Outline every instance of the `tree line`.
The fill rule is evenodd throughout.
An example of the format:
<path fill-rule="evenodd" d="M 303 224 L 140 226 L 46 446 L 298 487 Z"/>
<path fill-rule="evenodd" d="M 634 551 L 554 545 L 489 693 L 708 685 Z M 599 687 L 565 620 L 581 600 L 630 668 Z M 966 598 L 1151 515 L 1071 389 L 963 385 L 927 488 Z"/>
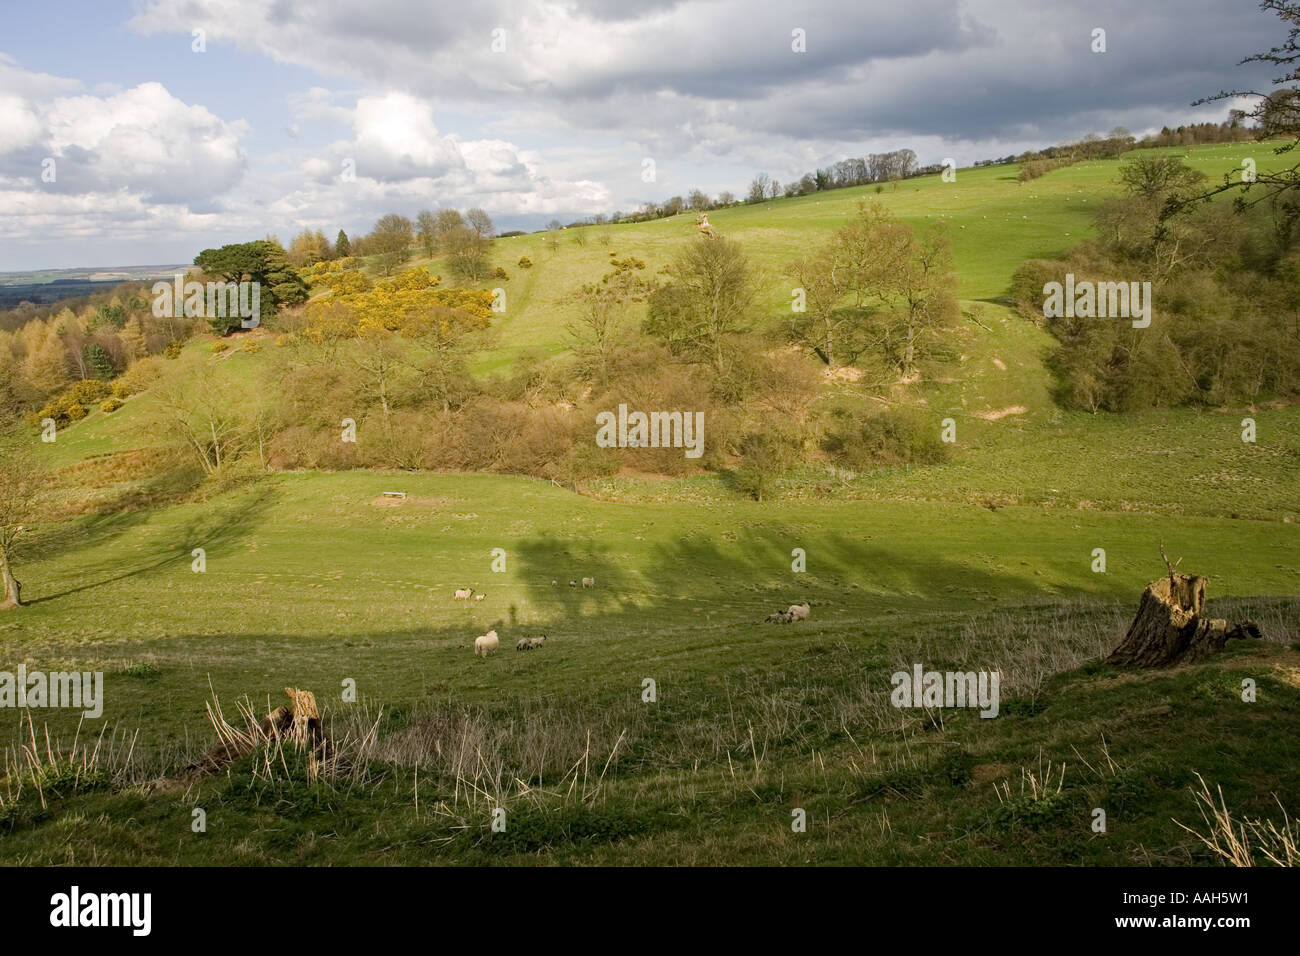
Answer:
<path fill-rule="evenodd" d="M 1300 396 L 1300 210 L 1288 201 L 1254 209 L 1234 208 L 1233 204 L 1192 202 L 1203 192 L 1204 175 L 1174 157 L 1141 157 L 1120 168 L 1124 194 L 1101 204 L 1094 219 L 1097 238 L 1078 244 L 1059 260 L 1030 260 L 1015 273 L 1012 295 L 1023 315 L 1046 326 L 1059 342 L 1048 363 L 1058 376 L 1058 400 L 1066 406 L 1091 411 L 1123 411 L 1182 405 L 1218 406 Z M 1044 316 L 1044 286 L 1069 274 L 1074 282 L 1151 282 L 1153 310 L 1149 327 L 1136 327 L 1128 319 L 1085 314 Z"/>
<path fill-rule="evenodd" d="M 419 211 L 414 221 L 405 215 L 390 212 L 377 220 L 369 233 L 350 238 L 342 228 L 332 245 L 319 230 L 305 229 L 291 242 L 286 254 L 288 264 L 299 269 L 325 262 L 353 257 L 374 258 L 385 275 L 390 275 L 418 249 L 427 257 L 447 255 L 456 274 L 470 281 L 479 281 L 486 273 L 487 250 L 496 230 L 486 210 L 474 207 L 463 213 L 453 208 Z"/>

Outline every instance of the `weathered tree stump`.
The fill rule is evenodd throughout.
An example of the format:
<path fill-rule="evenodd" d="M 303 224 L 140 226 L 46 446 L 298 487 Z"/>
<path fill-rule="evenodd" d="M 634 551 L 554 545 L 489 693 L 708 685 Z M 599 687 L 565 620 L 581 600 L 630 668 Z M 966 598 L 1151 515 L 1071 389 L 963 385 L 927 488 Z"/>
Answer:
<path fill-rule="evenodd" d="M 324 759 L 330 755 L 332 749 L 328 738 L 325 734 L 314 695 L 310 692 L 284 688 L 291 701 L 291 705 L 278 707 L 259 720 L 255 730 L 251 729 L 241 731 L 213 718 L 221 740 L 198 760 L 181 771 L 181 778 L 190 778 L 212 773 L 245 756 L 264 743 L 280 739 L 286 739 L 303 748 L 309 748 L 314 758 Z"/>
<path fill-rule="evenodd" d="M 1153 582 L 1144 590 L 1137 613 L 1123 640 L 1107 658 L 1107 662 L 1118 666 L 1148 668 L 1195 662 L 1222 650 L 1228 640 L 1261 637 L 1259 627 L 1251 620 L 1231 626 L 1224 620 L 1201 617 L 1208 578 L 1198 575 L 1181 574 L 1170 565 L 1168 576 Z"/>

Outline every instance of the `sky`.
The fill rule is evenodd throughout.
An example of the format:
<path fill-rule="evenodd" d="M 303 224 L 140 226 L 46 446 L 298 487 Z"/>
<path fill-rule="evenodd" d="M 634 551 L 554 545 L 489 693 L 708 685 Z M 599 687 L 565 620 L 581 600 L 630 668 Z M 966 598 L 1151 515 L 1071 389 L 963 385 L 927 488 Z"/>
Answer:
<path fill-rule="evenodd" d="M 1225 118 L 1231 102 L 1192 107 L 1192 101 L 1225 90 L 1267 90 L 1272 70 L 1238 61 L 1284 40 L 1284 28 L 1251 0 L 888 0 L 545 0 L 136 0 L 45 0 L 4 6 L 0 31 L 0 271 L 189 262 L 203 248 L 275 234 L 285 243 L 304 228 L 363 234 L 384 213 L 481 206 L 502 231 L 623 211 L 698 189 L 742 195 L 760 170 L 783 182 L 847 157 L 911 147 L 924 165 L 954 158 L 959 166 L 1125 127 L 1137 135 L 1168 125 Z"/>

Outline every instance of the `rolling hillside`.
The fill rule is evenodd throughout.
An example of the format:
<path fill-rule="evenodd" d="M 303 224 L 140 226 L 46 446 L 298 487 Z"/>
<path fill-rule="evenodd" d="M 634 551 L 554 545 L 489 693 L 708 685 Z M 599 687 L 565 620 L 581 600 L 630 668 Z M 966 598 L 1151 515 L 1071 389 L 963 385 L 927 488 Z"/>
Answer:
<path fill-rule="evenodd" d="M 0 795 L 0 858 L 10 862 L 534 862 L 1207 863 L 1210 857 L 1172 819 L 1194 822 L 1193 770 L 1224 786 L 1234 807 L 1265 815 L 1300 792 L 1300 733 L 1300 416 L 1294 408 L 1257 408 L 1258 443 L 1240 441 L 1241 409 L 1088 416 L 1056 408 L 1043 358 L 1052 340 L 999 301 L 1023 259 L 1056 255 L 1089 232 L 1091 209 L 1113 191 L 1117 162 L 1088 162 L 1019 185 L 1014 166 L 961 170 L 951 185 L 933 177 L 710 212 L 716 230 L 741 242 L 763 273 L 768 314 L 789 308 L 788 261 L 822 241 L 864 199 L 878 198 L 911 223 L 949 219 L 963 307 L 958 362 L 924 393 L 929 413 L 959 423 L 953 461 L 846 477 L 810 467 L 787 477 L 778 502 L 739 501 L 722 476 L 605 478 L 584 497 L 538 479 L 397 472 L 290 472 L 196 489 L 184 500 L 154 507 L 133 457 L 149 447 L 146 391 L 109 416 L 96 410 L 42 448 L 69 517 L 34 534 L 19 569 L 31 607 L 0 617 L 0 638 L 15 666 L 104 671 L 109 734 L 139 735 L 131 756 L 98 775 L 58 777 L 49 800 Z M 281 703 L 285 686 L 311 689 L 342 725 L 380 729 L 363 781 L 310 788 L 291 771 L 263 776 L 245 763 L 190 788 L 154 787 L 213 739 L 204 703 L 250 697 L 259 714 Z M 696 231 L 690 214 L 652 223 L 589 228 L 581 245 L 566 230 L 555 253 L 539 234 L 496 241 L 494 260 L 510 273 L 496 347 L 477 358 L 477 375 L 505 370 L 523 351 L 563 352 L 568 292 L 599 277 L 610 254 L 642 256 L 656 270 Z M 1161 573 L 1159 545 L 1210 580 L 1214 613 L 1261 620 L 1270 638 L 1200 666 L 1118 677 L 1097 662 L 1117 641 L 1143 586 Z M 900 715 L 882 702 L 891 672 L 917 662 L 1006 672 L 1004 719 Z M 191 342 L 180 363 L 224 362 L 254 387 L 275 373 L 273 336 L 260 334 L 258 351 L 214 356 L 208 339 Z M 1263 169 L 1277 159 L 1262 145 L 1189 149 L 1187 161 L 1216 180 L 1251 154 Z M 30 728 L 10 712 L 0 725 L 15 748 L 44 722 L 66 747 L 77 732 L 78 715 L 48 710 Z M 1011 797 L 1026 774 L 1069 763 L 1063 790 L 1045 803 Z M 815 609 L 808 626 L 760 625 L 766 613 L 807 598 Z M 520 822 L 496 843 L 486 829 L 488 808 L 502 805 Z M 485 661 L 471 655 L 472 638 L 495 625 L 503 648 Z M 816 841 L 791 838 L 793 807 L 808 809 Z M 1101 804 L 1112 814 L 1109 837 L 1090 832 L 1088 811 Z M 1260 682 L 1260 702 L 1247 711 L 1237 693 L 1243 676 Z M 207 808 L 211 832 L 190 840 L 190 810 Z M 545 632 L 543 650 L 516 654 L 514 640 Z M 485 594 L 483 602 L 453 602 L 463 585 Z M 807 553 L 807 572 L 791 571 L 793 549 Z M 449 765 L 451 741 L 474 759 Z M 205 549 L 206 571 L 192 571 L 193 549 Z M 506 552 L 505 571 L 491 570 L 495 548 Z M 642 698 L 646 678 L 659 689 L 653 705 Z M 361 703 L 340 696 L 353 680 Z M 595 589 L 567 587 L 591 574 Z"/>

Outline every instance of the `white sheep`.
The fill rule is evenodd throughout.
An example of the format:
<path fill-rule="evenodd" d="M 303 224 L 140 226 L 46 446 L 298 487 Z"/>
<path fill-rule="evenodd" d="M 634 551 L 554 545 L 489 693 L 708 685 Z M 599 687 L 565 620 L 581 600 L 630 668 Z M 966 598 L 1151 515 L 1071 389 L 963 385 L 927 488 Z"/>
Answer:
<path fill-rule="evenodd" d="M 546 639 L 546 634 L 536 638 L 521 638 L 516 645 L 516 651 L 522 651 L 540 648 Z"/>
<path fill-rule="evenodd" d="M 807 601 L 802 604 L 790 606 L 787 612 L 790 616 L 792 621 L 806 620 L 810 618 L 811 608 Z"/>
<path fill-rule="evenodd" d="M 489 652 L 497 650 L 499 646 L 499 637 L 494 629 L 489 631 L 485 634 L 477 637 L 474 644 L 475 656 L 481 656 L 486 657 Z"/>
<path fill-rule="evenodd" d="M 594 578 L 590 577 L 583 577 L 582 580 L 582 588 L 594 588 Z"/>
<path fill-rule="evenodd" d="M 481 601 L 485 599 L 485 594 L 481 593 L 474 595 L 474 601 Z"/>
<path fill-rule="evenodd" d="M 471 588 L 461 588 L 454 591 L 454 600 L 467 600 L 472 596 L 473 592 Z"/>

